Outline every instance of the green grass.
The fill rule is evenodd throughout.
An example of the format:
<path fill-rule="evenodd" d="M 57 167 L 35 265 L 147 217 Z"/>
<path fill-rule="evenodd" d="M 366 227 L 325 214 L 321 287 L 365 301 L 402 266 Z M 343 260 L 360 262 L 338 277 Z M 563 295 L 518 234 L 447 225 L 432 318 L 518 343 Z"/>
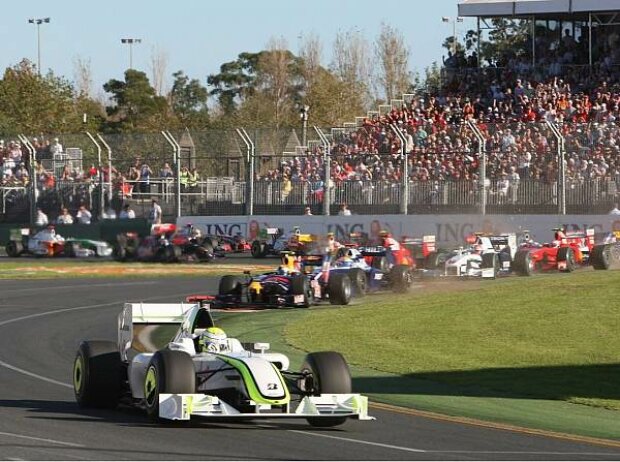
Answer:
<path fill-rule="evenodd" d="M 336 350 L 342 352 L 352 366 L 356 391 L 369 394 L 374 400 L 450 414 L 598 437 L 620 438 L 620 293 L 620 271 L 585 271 L 567 275 L 548 275 L 531 278 L 509 278 L 493 281 L 465 281 L 431 284 L 428 290 L 414 291 L 406 296 L 384 295 L 370 296 L 347 307 L 232 315 L 225 315 L 222 322 L 233 334 L 249 340 L 271 340 L 274 350 L 290 353 L 297 367 L 305 351 Z"/>

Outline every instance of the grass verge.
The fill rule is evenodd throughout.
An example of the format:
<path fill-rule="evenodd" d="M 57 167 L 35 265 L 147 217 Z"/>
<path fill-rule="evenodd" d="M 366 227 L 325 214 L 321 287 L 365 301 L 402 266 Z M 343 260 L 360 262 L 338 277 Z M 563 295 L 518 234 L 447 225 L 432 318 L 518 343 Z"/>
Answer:
<path fill-rule="evenodd" d="M 61 260 L 25 259 L 23 260 L 13 260 L 0 262 L 0 279 L 41 279 L 78 277 L 83 278 L 103 278 L 118 277 L 127 278 L 138 277 L 211 276 L 219 276 L 225 274 L 241 274 L 241 269 L 238 262 L 231 261 L 209 263 L 205 264 L 195 263 L 166 264 L 160 263 L 121 263 L 113 261 L 89 260 Z M 274 265 L 258 265 L 250 263 L 243 263 L 244 268 L 256 272 L 262 272 L 272 270 Z"/>
<path fill-rule="evenodd" d="M 548 275 L 532 278 L 510 278 L 494 281 L 455 281 L 431 284 L 427 289 L 404 296 L 385 295 L 371 296 L 348 307 L 244 314 L 224 314 L 222 321 L 232 334 L 248 340 L 271 340 L 274 350 L 289 353 L 294 367 L 300 364 L 305 351 L 336 350 L 342 352 L 351 364 L 356 391 L 366 393 L 378 401 L 448 414 L 595 437 L 620 439 L 620 361 L 617 354 L 620 349 L 620 271 L 600 272 L 588 271 L 567 275 Z"/>

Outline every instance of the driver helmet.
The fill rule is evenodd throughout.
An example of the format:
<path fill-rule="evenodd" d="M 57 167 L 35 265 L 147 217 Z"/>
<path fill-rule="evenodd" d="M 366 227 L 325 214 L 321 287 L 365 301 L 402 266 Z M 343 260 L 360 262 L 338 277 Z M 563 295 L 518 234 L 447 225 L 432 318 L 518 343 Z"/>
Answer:
<path fill-rule="evenodd" d="M 228 350 L 227 334 L 220 328 L 216 327 L 209 327 L 200 335 L 199 342 L 200 347 L 202 352 L 216 353 Z"/>
<path fill-rule="evenodd" d="M 382 243 L 385 244 L 386 240 L 392 237 L 390 233 L 389 232 L 385 230 L 381 230 L 378 235 L 381 240 Z"/>
<path fill-rule="evenodd" d="M 561 229 L 557 229 L 555 235 L 555 240 L 559 240 L 558 241 L 566 238 L 566 234 Z"/>
<path fill-rule="evenodd" d="M 293 255 L 284 254 L 281 260 L 281 264 L 278 270 L 279 274 L 288 274 L 299 271 L 297 260 Z"/>
<path fill-rule="evenodd" d="M 474 253 L 478 254 L 482 254 L 483 250 L 483 246 L 480 244 L 478 244 L 473 247 L 473 249 Z"/>

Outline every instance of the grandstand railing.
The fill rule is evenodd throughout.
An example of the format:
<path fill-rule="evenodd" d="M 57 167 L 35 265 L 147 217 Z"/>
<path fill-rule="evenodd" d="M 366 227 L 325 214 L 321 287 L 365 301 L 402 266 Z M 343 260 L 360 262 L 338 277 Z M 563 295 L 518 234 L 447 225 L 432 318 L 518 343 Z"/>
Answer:
<path fill-rule="evenodd" d="M 401 126 L 412 139 L 411 149 L 402 157 L 401 141 L 385 126 L 359 125 L 323 130 L 329 144 L 329 155 L 325 143 L 308 131 L 307 146 L 299 146 L 299 130 L 253 130 L 248 133 L 257 150 L 248 153 L 234 131 L 222 131 L 175 134 L 179 139 L 191 137 L 192 148 L 181 152 L 180 165 L 198 169 L 201 179 L 193 184 L 175 176 L 175 157 L 157 134 L 107 137 L 114 150 L 112 157 L 113 180 L 109 191 L 107 164 L 98 166 L 87 137 L 76 136 L 63 143 L 80 150 L 84 169 L 103 169 L 104 185 L 100 186 L 100 175 L 91 173 L 89 178 L 79 165 L 70 164 L 61 177 L 50 181 L 45 175 L 30 173 L 38 188 L 31 197 L 27 188 L 1 188 L 3 201 L 0 220 L 27 222 L 29 201 L 36 196 L 38 204 L 52 219 L 64 206 L 75 212 L 80 205 L 88 206 L 96 217 L 101 215 L 100 205 L 120 211 L 124 203 L 130 203 L 139 215 L 147 216 L 152 199 L 158 199 L 168 220 L 174 218 L 178 209 L 184 215 L 240 215 L 249 213 L 248 203 L 253 203 L 253 214 L 301 214 L 308 205 L 314 214 L 336 214 L 343 203 L 358 214 L 409 213 L 480 213 L 485 193 L 485 213 L 559 213 L 561 197 L 566 197 L 566 213 L 606 213 L 620 201 L 620 145 L 620 126 L 615 123 L 564 124 L 559 128 L 563 143 L 559 143 L 547 124 L 517 122 L 479 125 L 485 144 L 481 144 L 466 124 L 439 127 L 428 121 L 422 125 L 429 138 L 420 138 L 415 128 Z M 129 167 L 149 164 L 153 173 L 147 180 L 130 180 Z M 479 179 L 482 155 L 486 161 L 485 189 Z M 558 165 L 563 161 L 566 166 L 566 181 L 558 181 Z M 157 176 L 166 163 L 172 176 L 164 178 Z M 506 137 L 512 134 L 516 139 L 516 146 L 506 146 Z M 524 165 L 520 157 L 527 150 L 532 159 Z M 505 173 L 519 174 L 518 181 L 504 178 Z M 331 171 L 325 189 L 326 167 Z M 454 164 L 449 171 L 441 168 L 450 163 Z M 177 190 L 181 203 L 177 208 Z"/>

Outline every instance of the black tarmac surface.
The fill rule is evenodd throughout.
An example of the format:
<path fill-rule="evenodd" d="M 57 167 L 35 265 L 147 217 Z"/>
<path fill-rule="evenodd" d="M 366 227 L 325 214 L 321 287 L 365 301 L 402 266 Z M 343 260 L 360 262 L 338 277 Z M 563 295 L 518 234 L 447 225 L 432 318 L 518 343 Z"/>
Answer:
<path fill-rule="evenodd" d="M 413 460 L 620 460 L 620 449 L 521 433 L 466 425 L 371 409 L 377 420 L 373 422 L 350 421 L 336 430 L 319 430 L 309 427 L 305 421 L 226 423 L 197 422 L 187 426 L 150 424 L 139 410 L 121 409 L 114 411 L 81 411 L 73 398 L 71 371 L 76 347 L 81 339 L 116 339 L 116 316 L 125 301 L 178 302 L 187 294 L 213 291 L 216 280 L 174 278 L 170 280 L 159 279 L 109 280 L 104 279 L 70 280 L 0 281 L 0 460 L 240 460 Z"/>

